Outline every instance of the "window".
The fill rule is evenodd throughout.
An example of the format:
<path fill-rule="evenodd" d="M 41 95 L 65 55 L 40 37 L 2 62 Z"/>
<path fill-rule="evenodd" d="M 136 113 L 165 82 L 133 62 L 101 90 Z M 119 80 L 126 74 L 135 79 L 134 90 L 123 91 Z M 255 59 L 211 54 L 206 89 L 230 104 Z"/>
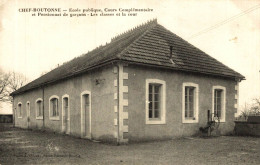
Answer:
<path fill-rule="evenodd" d="M 41 98 L 40 98 L 36 100 L 36 119 L 43 119 L 43 102 Z"/>
<path fill-rule="evenodd" d="M 160 80 L 156 79 L 147 79 L 146 82 L 146 124 L 165 124 L 165 112 L 166 114 L 165 107 L 165 95 L 166 89 L 165 91 L 166 86 L 165 81 Z"/>
<path fill-rule="evenodd" d="M 161 84 L 149 84 L 149 119 L 159 119 L 160 117 L 160 96 Z"/>
<path fill-rule="evenodd" d="M 221 100 L 222 90 L 218 89 L 215 89 L 214 92 L 214 117 L 220 117 L 221 119 L 221 108 L 222 110 Z"/>
<path fill-rule="evenodd" d="M 218 117 L 220 120 L 220 122 L 225 122 L 225 109 L 226 103 L 225 99 L 226 91 L 225 87 L 219 86 L 213 86 L 212 93 L 212 113 L 214 113 L 214 117 Z"/>
<path fill-rule="evenodd" d="M 198 98 L 199 100 L 198 93 L 199 89 L 198 84 L 190 83 L 183 83 L 183 96 L 182 118 L 183 123 L 197 123 L 198 121 Z"/>
<path fill-rule="evenodd" d="M 27 117 L 29 121 L 30 113 L 30 102 L 28 100 L 26 105 Z"/>
<path fill-rule="evenodd" d="M 59 120 L 59 116 L 58 103 L 58 96 L 52 96 L 51 98 L 50 96 L 49 103 L 49 107 L 50 119 L 55 120 Z"/>
<path fill-rule="evenodd" d="M 185 87 L 185 119 L 192 119 L 196 118 L 194 116 L 194 100 L 195 98 L 194 93 L 195 89 L 194 91 L 195 88 L 193 87 L 187 86 L 189 87 Z"/>
<path fill-rule="evenodd" d="M 20 102 L 19 101 L 17 110 L 18 118 L 22 118 L 22 103 Z"/>
<path fill-rule="evenodd" d="M 53 98 L 51 101 L 51 107 L 52 115 L 50 116 L 55 116 L 53 117 L 58 116 L 59 116 L 58 109 L 58 99 L 57 98 Z"/>

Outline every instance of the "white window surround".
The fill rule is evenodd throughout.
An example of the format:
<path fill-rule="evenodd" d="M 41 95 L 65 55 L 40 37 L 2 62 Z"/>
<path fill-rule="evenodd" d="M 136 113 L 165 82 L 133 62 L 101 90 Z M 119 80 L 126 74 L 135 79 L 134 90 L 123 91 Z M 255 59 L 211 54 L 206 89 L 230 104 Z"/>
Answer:
<path fill-rule="evenodd" d="M 17 114 L 18 118 L 22 118 L 22 102 L 18 102 L 17 107 Z M 21 105 L 21 110 L 20 108 L 21 113 L 19 111 L 19 105 Z M 21 114 L 21 115 L 20 117 L 19 114 Z"/>
<path fill-rule="evenodd" d="M 166 82 L 162 80 L 156 79 L 146 79 L 146 95 L 145 112 L 146 113 L 145 118 L 146 124 L 166 124 L 166 92 Z M 160 114 L 160 119 L 156 120 L 152 119 L 154 120 L 149 119 L 149 84 L 161 84 L 161 101 Z"/>
<path fill-rule="evenodd" d="M 69 96 L 70 95 L 66 94 L 62 96 L 62 132 L 66 131 L 65 130 L 64 121 L 65 114 L 64 109 L 64 98 L 68 98 L 68 122 L 69 120 L 68 125 L 68 131 L 69 129 L 68 134 L 70 131 L 70 107 Z"/>
<path fill-rule="evenodd" d="M 220 122 L 225 122 L 226 110 L 226 88 L 222 86 L 213 86 L 212 89 L 212 113 L 214 113 L 214 105 L 215 107 L 214 102 L 214 93 L 215 89 L 220 89 L 222 90 L 221 99 L 221 107 L 222 107 L 221 111 L 221 115 L 222 115 L 220 119 Z"/>
<path fill-rule="evenodd" d="M 85 137 L 86 138 L 91 139 L 91 132 L 92 134 L 91 130 L 92 132 L 91 127 L 92 127 L 91 124 L 91 92 L 87 90 L 86 90 L 82 92 L 80 96 L 81 100 L 80 105 L 81 103 L 81 137 L 83 137 L 85 126 L 84 125 L 84 121 L 82 121 L 87 119 L 84 119 L 83 112 L 83 103 L 82 105 L 83 101 L 83 96 L 85 95 L 89 95 L 89 135 L 90 133 L 89 137 Z"/>
<path fill-rule="evenodd" d="M 182 97 L 182 123 L 198 123 L 199 119 L 199 85 L 191 82 L 185 82 L 184 84 L 183 82 Z M 185 116 L 185 87 L 195 87 L 195 92 L 194 90 L 195 96 L 194 94 L 195 98 L 194 104 L 195 102 L 194 109 L 194 114 L 195 120 L 191 119 L 186 119 Z"/>
<path fill-rule="evenodd" d="M 37 116 L 38 113 L 37 110 L 38 112 L 37 107 L 38 109 L 37 102 L 40 101 L 41 101 L 41 105 L 42 107 L 41 108 L 43 109 L 43 99 L 42 98 L 38 98 L 35 102 L 35 108 L 36 120 L 43 120 L 43 116 Z"/>
<path fill-rule="evenodd" d="M 60 120 L 60 112 L 58 116 L 51 116 L 51 101 L 54 97 L 55 98 L 58 100 L 57 103 L 57 110 L 59 113 L 59 97 L 56 95 L 52 95 L 49 99 L 49 119 L 52 120 Z"/>

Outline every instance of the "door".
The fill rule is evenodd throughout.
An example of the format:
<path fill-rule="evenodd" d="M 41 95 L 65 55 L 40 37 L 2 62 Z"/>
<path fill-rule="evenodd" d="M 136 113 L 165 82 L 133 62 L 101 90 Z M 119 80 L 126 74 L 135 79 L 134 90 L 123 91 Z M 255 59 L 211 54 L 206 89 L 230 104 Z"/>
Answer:
<path fill-rule="evenodd" d="M 69 134 L 69 111 L 68 98 L 64 98 L 64 109 L 65 117 L 64 121 L 65 127 L 65 133 L 68 134 Z"/>
<path fill-rule="evenodd" d="M 27 112 L 27 128 L 30 128 L 30 104 L 28 101 L 26 106 Z"/>
<path fill-rule="evenodd" d="M 82 96 L 82 109 L 83 120 L 82 122 L 83 130 L 82 134 L 83 132 L 83 137 L 91 138 L 90 137 L 90 98 L 89 94 L 85 94 L 83 95 Z"/>

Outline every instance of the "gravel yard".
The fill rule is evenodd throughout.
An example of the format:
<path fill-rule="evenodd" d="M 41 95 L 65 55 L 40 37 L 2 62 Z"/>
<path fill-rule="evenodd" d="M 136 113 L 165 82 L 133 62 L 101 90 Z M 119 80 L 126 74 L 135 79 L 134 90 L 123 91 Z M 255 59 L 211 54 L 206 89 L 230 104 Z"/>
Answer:
<path fill-rule="evenodd" d="M 222 136 L 223 137 L 203 138 L 199 137 L 181 138 L 164 141 L 148 142 L 117 146 L 108 144 L 97 143 L 82 139 L 64 135 L 46 132 L 25 130 L 24 129 L 14 128 L 0 124 L 0 165 L 9 164 L 186 164 L 256 164 L 260 165 L 260 138 L 250 137 Z"/>

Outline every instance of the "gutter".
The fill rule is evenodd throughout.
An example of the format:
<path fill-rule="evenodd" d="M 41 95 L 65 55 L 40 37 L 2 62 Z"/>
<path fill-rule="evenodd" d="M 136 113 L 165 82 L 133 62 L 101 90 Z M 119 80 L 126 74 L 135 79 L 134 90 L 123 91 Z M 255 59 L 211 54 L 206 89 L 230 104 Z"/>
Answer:
<path fill-rule="evenodd" d="M 184 69 L 178 68 L 178 69 L 167 66 L 163 66 L 154 64 L 149 64 L 137 62 L 130 61 L 126 60 L 122 60 L 122 62 L 126 62 L 130 64 L 134 64 L 142 66 L 147 66 L 157 68 L 167 69 L 176 71 L 189 72 L 189 73 L 202 74 L 211 76 L 222 77 L 238 80 L 243 81 L 241 80 L 246 80 L 244 76 L 237 77 L 235 76 L 221 75 L 208 72 L 204 72 L 196 71 L 188 69 Z"/>
<path fill-rule="evenodd" d="M 116 62 L 126 62 L 130 64 L 134 64 L 143 66 L 147 66 L 152 67 L 166 69 L 178 71 L 188 72 L 197 73 L 203 74 L 211 76 L 223 77 L 227 78 L 234 79 L 237 81 L 239 81 L 246 80 L 244 76 L 236 77 L 235 76 L 221 75 L 207 72 L 195 71 L 188 69 L 184 69 L 178 68 L 178 69 L 167 66 L 163 66 L 154 64 L 150 64 L 138 62 L 129 61 L 129 60 L 116 59 L 112 59 L 107 61 L 106 61 L 95 66 L 91 66 L 88 68 L 83 69 L 66 76 L 62 77 L 62 78 L 50 81 L 44 83 L 28 89 L 27 90 L 16 93 L 16 91 L 10 94 L 11 96 L 25 92 L 39 87 L 43 86 L 59 81 L 84 73 L 84 72 L 99 68 L 107 65 L 112 64 Z"/>
<path fill-rule="evenodd" d="M 37 88 L 53 83 L 59 81 L 63 80 L 67 78 L 72 78 L 70 77 L 76 76 L 85 72 L 88 71 L 102 67 L 107 65 L 112 64 L 115 62 L 121 61 L 119 60 L 109 60 L 97 65 L 98 66 L 91 66 L 91 67 L 80 70 L 69 75 L 62 77 L 59 79 L 54 80 L 43 83 L 44 84 L 37 85 L 28 89 L 24 91 L 18 92 L 16 94 L 16 91 L 13 92 L 9 95 L 11 96 L 26 92 L 27 91 Z M 24 88 L 26 86 L 25 84 Z"/>

